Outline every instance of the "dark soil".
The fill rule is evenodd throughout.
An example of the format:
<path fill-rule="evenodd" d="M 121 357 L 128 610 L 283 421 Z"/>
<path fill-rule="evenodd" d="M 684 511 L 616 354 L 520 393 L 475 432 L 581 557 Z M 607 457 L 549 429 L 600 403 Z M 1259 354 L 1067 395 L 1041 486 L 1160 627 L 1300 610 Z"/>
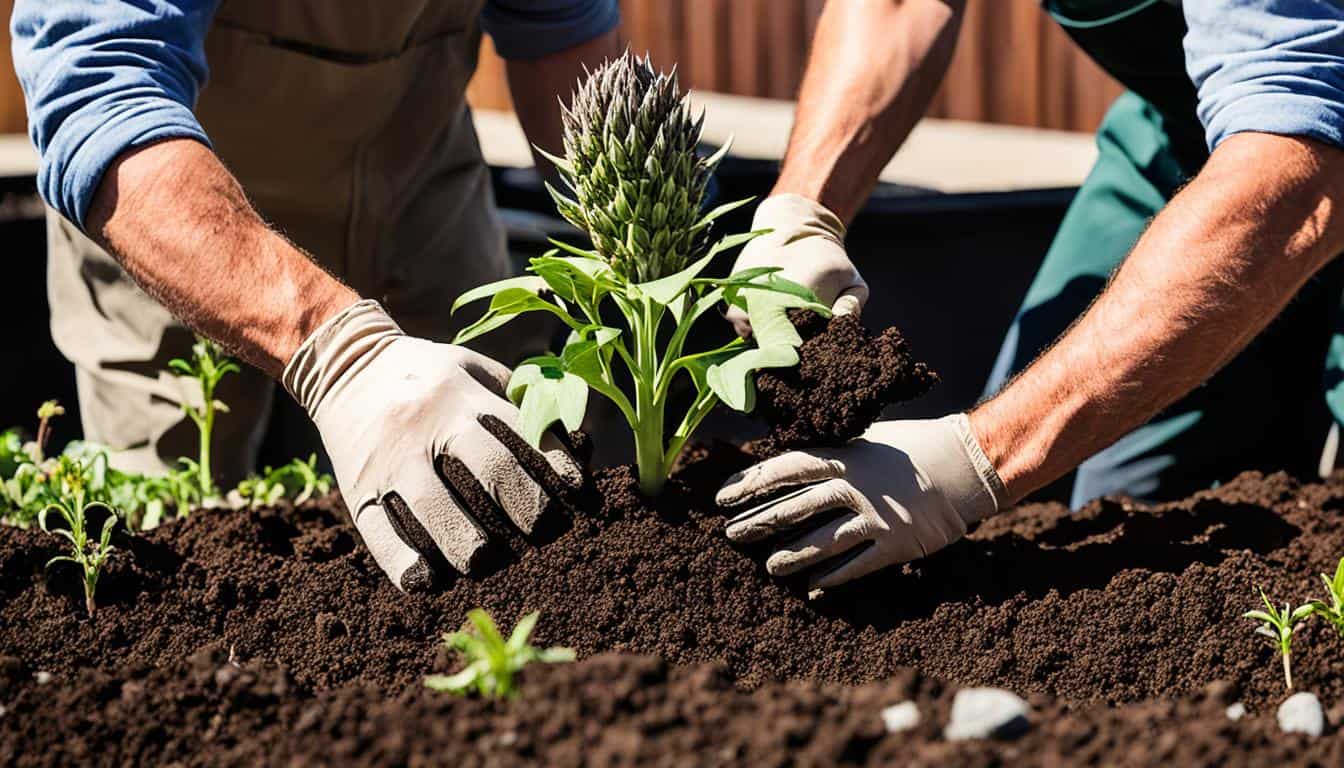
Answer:
<path fill-rule="evenodd" d="M 524 547 L 516 563 L 477 580 L 460 579 L 439 594 L 403 595 L 390 584 L 361 546 L 337 498 L 250 513 L 207 511 L 125 542 L 99 585 L 100 610 L 87 620 L 73 573 L 43 567 L 58 541 L 38 531 L 0 530 L 0 765 L 328 763 L 613 764 L 938 763 L 1260 764 L 1284 760 L 1339 764 L 1344 748 L 1333 709 L 1329 734 L 1315 742 L 1278 733 L 1272 711 L 1285 694 L 1272 648 L 1240 614 L 1256 604 L 1256 584 L 1280 601 L 1303 602 L 1344 551 L 1344 476 L 1306 487 L 1282 475 L 1249 475 L 1183 502 L 1152 508 L 1119 500 L 1098 501 L 1076 516 L 1055 505 L 1010 509 L 934 557 L 808 601 L 797 585 L 768 578 L 759 553 L 732 547 L 710 499 L 722 479 L 751 460 L 735 447 L 721 445 L 693 452 L 654 510 L 640 500 L 629 469 L 603 470 L 571 526 L 541 548 Z M 454 661 L 436 642 L 479 605 L 509 627 L 526 611 L 540 610 L 537 645 L 567 644 L 587 662 L 529 671 L 517 702 L 462 700 L 421 690 L 424 674 L 452 669 Z M 996 685 L 1029 697 L 1037 710 L 1035 726 L 1019 741 L 951 745 L 938 737 L 956 687 Z M 1344 640 L 1317 620 L 1295 639 L 1294 680 L 1332 709 L 1344 694 L 1336 668 Z M 885 736 L 876 711 L 907 697 L 918 701 L 926 721 L 914 735 Z M 1243 701 L 1253 714 L 1234 725 L 1221 714 L 1230 701 Z"/>
<path fill-rule="evenodd" d="M 927 365 L 914 359 L 908 343 L 894 326 L 874 336 L 853 315 L 838 317 L 829 322 L 815 313 L 796 311 L 790 315 L 804 340 L 798 367 L 762 371 L 757 378 L 756 412 L 772 425 L 765 446 L 772 451 L 803 446 L 838 445 L 857 437 L 882 414 L 883 407 L 920 397 L 938 382 L 938 377 Z"/>

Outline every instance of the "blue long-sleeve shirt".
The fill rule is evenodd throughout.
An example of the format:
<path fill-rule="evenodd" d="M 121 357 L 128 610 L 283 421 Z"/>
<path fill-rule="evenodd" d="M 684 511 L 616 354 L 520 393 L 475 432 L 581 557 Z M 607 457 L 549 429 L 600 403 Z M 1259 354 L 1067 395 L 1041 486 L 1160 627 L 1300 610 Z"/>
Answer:
<path fill-rule="evenodd" d="M 184 137 L 210 143 L 192 110 L 207 75 L 204 41 L 219 0 L 16 0 L 11 21 L 14 64 L 26 97 L 30 136 L 40 155 L 38 186 L 43 199 L 80 227 L 105 170 L 123 151 L 161 139 Z M 620 19 L 616 0 L 487 0 L 480 21 L 502 57 L 513 59 L 539 58 L 595 38 L 614 28 Z"/>

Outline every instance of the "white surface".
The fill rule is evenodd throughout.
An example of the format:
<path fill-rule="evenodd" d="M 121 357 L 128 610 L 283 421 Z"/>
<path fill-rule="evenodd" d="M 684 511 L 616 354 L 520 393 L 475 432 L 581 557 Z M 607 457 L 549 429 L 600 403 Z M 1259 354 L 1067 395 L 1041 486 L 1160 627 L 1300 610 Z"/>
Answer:
<path fill-rule="evenodd" d="M 0 134 L 0 178 L 31 176 L 36 174 L 38 163 L 38 157 L 27 136 L 23 134 Z"/>
<path fill-rule="evenodd" d="M 880 175 L 884 181 L 950 192 L 992 192 L 1078 186 L 1097 157 L 1092 135 L 946 120 L 926 119 L 916 126 L 909 139 Z M 793 102 L 707 93 L 692 94 L 693 103 L 706 110 L 705 139 L 717 145 L 733 136 L 732 154 L 742 157 L 778 160 L 783 154 L 793 120 Z M 512 112 L 475 110 L 475 122 L 486 160 L 494 165 L 524 167 L 533 164 L 528 144 Z M 0 135 L 0 177 L 27 176 L 36 173 L 38 158 L 25 134 Z"/>
<path fill-rule="evenodd" d="M 908 140 L 880 175 L 883 181 L 930 188 L 946 192 L 990 192 L 1078 186 L 1096 159 L 1094 138 L 1087 134 L 925 118 L 914 130 Z M 748 158 L 779 159 L 784 153 L 793 117 L 794 102 L 705 93 L 692 94 L 692 102 L 706 110 L 705 140 L 718 145 L 733 136 L 732 154 Z M 513 113 L 476 109 L 475 122 L 486 158 L 493 165 L 524 167 L 533 164 L 527 143 Z"/>
<path fill-rule="evenodd" d="M 950 741 L 988 738 L 992 736 L 1016 736 L 1029 725 L 1030 710 L 1028 704 L 1014 693 L 1003 689 L 987 687 L 961 689 L 954 695 L 950 717 L 944 729 L 944 738 Z"/>
<path fill-rule="evenodd" d="M 1286 733 L 1303 733 L 1313 737 L 1319 737 L 1324 730 L 1325 720 L 1322 704 L 1315 694 L 1308 692 L 1298 692 L 1286 699 L 1277 709 L 1277 721 L 1281 730 Z"/>
<path fill-rule="evenodd" d="M 886 707 L 880 712 L 887 733 L 895 733 L 907 731 L 917 726 L 921 721 L 921 714 L 915 702 L 907 701 Z"/>

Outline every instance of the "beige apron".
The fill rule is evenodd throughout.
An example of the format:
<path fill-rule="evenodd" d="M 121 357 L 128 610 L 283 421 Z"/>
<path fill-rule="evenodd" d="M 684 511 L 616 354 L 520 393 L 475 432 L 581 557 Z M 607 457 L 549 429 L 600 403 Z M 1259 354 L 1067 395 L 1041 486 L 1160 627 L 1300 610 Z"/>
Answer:
<path fill-rule="evenodd" d="M 381 300 L 408 333 L 443 341 L 452 336 L 447 308 L 461 290 L 510 274 L 503 230 L 493 206 L 491 187 L 463 95 L 477 61 L 481 0 L 223 0 L 205 45 L 211 77 L 195 110 L 220 157 L 237 176 L 263 216 L 361 294 Z M 133 283 L 114 260 L 63 218 L 49 214 L 49 279 L 53 338 L 75 366 L 85 437 L 120 450 L 115 460 L 125 468 L 152 472 L 195 452 L 194 426 L 184 420 L 177 404 L 184 396 L 184 383 L 160 373 L 169 359 L 188 355 L 192 335 Z M 254 369 L 222 383 L 219 394 L 232 411 L 218 420 L 215 447 L 217 474 L 228 483 L 252 467 L 272 404 L 275 383 Z M 535 333 L 524 342 L 519 331 L 494 335 L 516 353 L 535 346 Z"/>

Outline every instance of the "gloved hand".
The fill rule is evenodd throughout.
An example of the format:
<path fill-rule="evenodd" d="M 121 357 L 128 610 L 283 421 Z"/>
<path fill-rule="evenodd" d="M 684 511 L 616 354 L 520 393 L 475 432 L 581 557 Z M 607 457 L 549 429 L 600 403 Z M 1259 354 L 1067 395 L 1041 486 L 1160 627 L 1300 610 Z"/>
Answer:
<path fill-rule="evenodd" d="M 819 203 L 795 194 L 782 194 L 769 197 L 758 206 L 753 219 L 752 230 L 771 229 L 770 233 L 755 238 L 744 247 L 734 265 L 732 272 L 755 267 L 781 267 L 779 275 L 811 289 L 822 304 L 833 307 L 833 314 L 859 314 L 868 298 L 868 286 L 848 257 L 844 247 L 845 227 L 835 215 Z M 742 337 L 750 335 L 751 327 L 745 311 L 731 306 L 725 315 Z"/>
<path fill-rule="evenodd" d="M 333 463 L 337 483 L 364 541 L 383 570 L 403 590 L 426 590 L 450 568 L 468 574 L 487 543 L 486 531 L 504 521 L 482 519 L 499 513 L 494 509 L 465 508 L 464 498 L 491 498 L 517 529 L 530 534 L 551 497 L 563 485 L 577 487 L 582 480 L 580 467 L 549 434 L 543 444 L 544 458 L 514 433 L 519 412 L 502 396 L 510 373 L 506 367 L 467 348 L 410 337 L 372 300 L 354 304 L 322 324 L 302 345 L 284 370 L 283 383 L 316 424 Z M 436 459 L 444 454 L 458 461 L 480 486 L 451 488 L 436 470 Z M 519 462 L 524 452 L 532 454 L 529 461 Z M 525 466 L 543 477 L 532 477 Z"/>
<path fill-rule="evenodd" d="M 927 556 L 962 537 L 972 523 L 997 512 L 1005 496 L 1002 482 L 973 435 L 964 413 L 933 420 L 900 420 L 877 422 L 861 437 L 840 448 L 789 452 L 732 475 L 716 496 L 719 504 L 729 508 L 752 503 L 788 488 L 786 495 L 756 505 L 730 519 L 726 533 L 733 541 L 746 543 L 785 533 L 788 537 L 766 561 L 768 572 L 781 577 L 816 566 L 808 581 L 811 591 L 833 587 L 885 567 Z M 849 511 L 835 518 L 827 512 L 843 509 Z"/>

